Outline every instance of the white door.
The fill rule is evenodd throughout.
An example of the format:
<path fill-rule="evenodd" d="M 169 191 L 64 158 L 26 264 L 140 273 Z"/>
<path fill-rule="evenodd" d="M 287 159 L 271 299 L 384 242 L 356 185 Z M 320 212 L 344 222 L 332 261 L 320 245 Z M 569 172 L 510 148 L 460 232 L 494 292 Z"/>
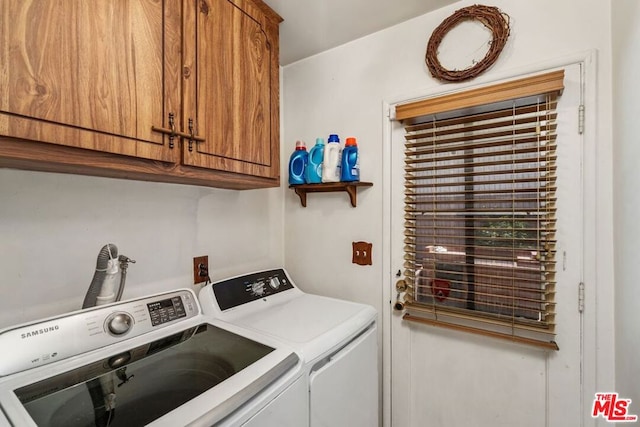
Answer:
<path fill-rule="evenodd" d="M 581 67 L 577 64 L 565 68 L 564 90 L 558 105 L 557 250 L 556 340 L 560 351 L 544 350 L 502 340 L 402 320 L 401 312 L 393 310 L 391 314 L 391 422 L 393 427 L 537 427 L 546 426 L 563 427 L 580 426 L 584 420 L 590 419 L 589 408 L 582 408 L 581 373 L 581 313 L 578 308 L 579 290 L 583 272 L 583 228 L 582 139 L 578 129 L 578 113 L 581 100 Z M 393 122 L 391 126 L 391 209 L 391 272 L 403 271 L 403 174 L 403 155 L 404 133 L 401 123 Z M 390 285 L 392 298 L 396 296 L 395 281 L 399 279 L 393 276 Z"/>

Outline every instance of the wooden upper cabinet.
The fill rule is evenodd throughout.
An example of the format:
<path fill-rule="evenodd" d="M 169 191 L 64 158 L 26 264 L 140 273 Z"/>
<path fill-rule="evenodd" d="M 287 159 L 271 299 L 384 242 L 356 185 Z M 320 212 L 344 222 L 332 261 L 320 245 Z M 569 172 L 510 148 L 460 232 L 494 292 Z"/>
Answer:
<path fill-rule="evenodd" d="M 175 112 L 180 121 L 181 101 L 181 4 L 173 0 L 161 1 L 147 0 L 117 1 L 1 0 L 0 5 L 0 127 L 0 135 L 25 140 L 31 140 L 153 160 L 179 161 L 179 150 L 168 150 L 167 136 L 151 131 L 152 125 L 166 127 L 168 112 Z"/>
<path fill-rule="evenodd" d="M 0 167 L 8 167 L 240 189 L 272 187 L 279 185 L 279 23 L 283 20 L 261 0 L 0 0 Z"/>
<path fill-rule="evenodd" d="M 186 25 L 184 48 L 185 56 L 184 73 L 185 115 L 182 120 L 194 119 L 197 132 L 205 141 L 183 149 L 183 164 L 204 168 L 214 169 L 267 178 L 279 178 L 279 75 L 278 26 L 282 19 L 262 3 L 245 0 L 197 0 L 190 3 L 185 22 L 194 22 L 196 25 Z"/>

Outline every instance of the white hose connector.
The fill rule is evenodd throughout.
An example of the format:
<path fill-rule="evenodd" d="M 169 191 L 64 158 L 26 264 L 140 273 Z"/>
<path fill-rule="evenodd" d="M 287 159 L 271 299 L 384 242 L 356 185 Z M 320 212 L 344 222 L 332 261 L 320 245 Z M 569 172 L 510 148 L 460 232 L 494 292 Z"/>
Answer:
<path fill-rule="evenodd" d="M 116 290 L 118 286 L 118 279 L 120 270 L 119 267 L 119 262 L 117 258 L 108 260 L 108 263 L 106 271 L 106 275 L 99 294 L 96 298 L 96 306 L 105 305 L 116 301 Z"/>

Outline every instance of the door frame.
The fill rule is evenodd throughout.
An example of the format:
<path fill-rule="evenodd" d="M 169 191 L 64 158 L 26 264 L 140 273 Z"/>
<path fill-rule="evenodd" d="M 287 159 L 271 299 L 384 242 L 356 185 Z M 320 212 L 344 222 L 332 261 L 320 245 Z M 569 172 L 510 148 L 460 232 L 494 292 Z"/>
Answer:
<path fill-rule="evenodd" d="M 577 64 L 581 66 L 583 83 L 582 105 L 586 107 L 584 111 L 583 145 L 584 243 L 583 257 L 585 293 L 582 329 L 583 333 L 581 366 L 583 405 L 581 425 L 596 425 L 597 420 L 589 418 L 590 410 L 596 391 L 607 391 L 596 388 L 612 385 L 614 380 L 613 357 L 613 291 L 605 286 L 599 287 L 598 283 L 608 283 L 613 275 L 613 252 L 609 249 L 613 247 L 612 222 L 608 224 L 598 223 L 597 201 L 605 194 L 602 185 L 611 184 L 612 164 L 605 168 L 599 167 L 597 158 L 611 159 L 611 144 L 598 148 L 597 103 L 597 53 L 594 49 L 513 69 L 485 79 L 459 85 L 452 90 L 448 86 L 439 85 L 415 90 L 410 94 L 392 96 L 383 100 L 382 107 L 383 136 L 382 140 L 383 182 L 383 234 L 382 257 L 383 265 L 382 314 L 381 318 L 382 334 L 382 426 L 391 427 L 392 398 L 391 393 L 392 364 L 391 343 L 391 326 L 395 296 L 392 287 L 395 282 L 391 255 L 391 196 L 392 186 L 391 163 L 392 126 L 395 111 L 391 107 L 399 103 L 469 89 L 552 69 Z M 613 219 L 610 202 L 604 216 Z"/>

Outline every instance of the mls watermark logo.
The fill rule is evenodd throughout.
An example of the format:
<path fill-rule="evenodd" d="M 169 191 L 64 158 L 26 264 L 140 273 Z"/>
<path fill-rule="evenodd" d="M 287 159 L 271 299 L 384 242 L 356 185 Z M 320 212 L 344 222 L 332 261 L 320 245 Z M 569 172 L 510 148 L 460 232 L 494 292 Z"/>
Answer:
<path fill-rule="evenodd" d="M 609 422 L 636 422 L 639 416 L 635 415 L 629 414 L 629 407 L 631 403 L 631 399 L 626 399 L 618 398 L 618 393 L 596 393 L 591 414 L 593 418 L 602 417 Z"/>

